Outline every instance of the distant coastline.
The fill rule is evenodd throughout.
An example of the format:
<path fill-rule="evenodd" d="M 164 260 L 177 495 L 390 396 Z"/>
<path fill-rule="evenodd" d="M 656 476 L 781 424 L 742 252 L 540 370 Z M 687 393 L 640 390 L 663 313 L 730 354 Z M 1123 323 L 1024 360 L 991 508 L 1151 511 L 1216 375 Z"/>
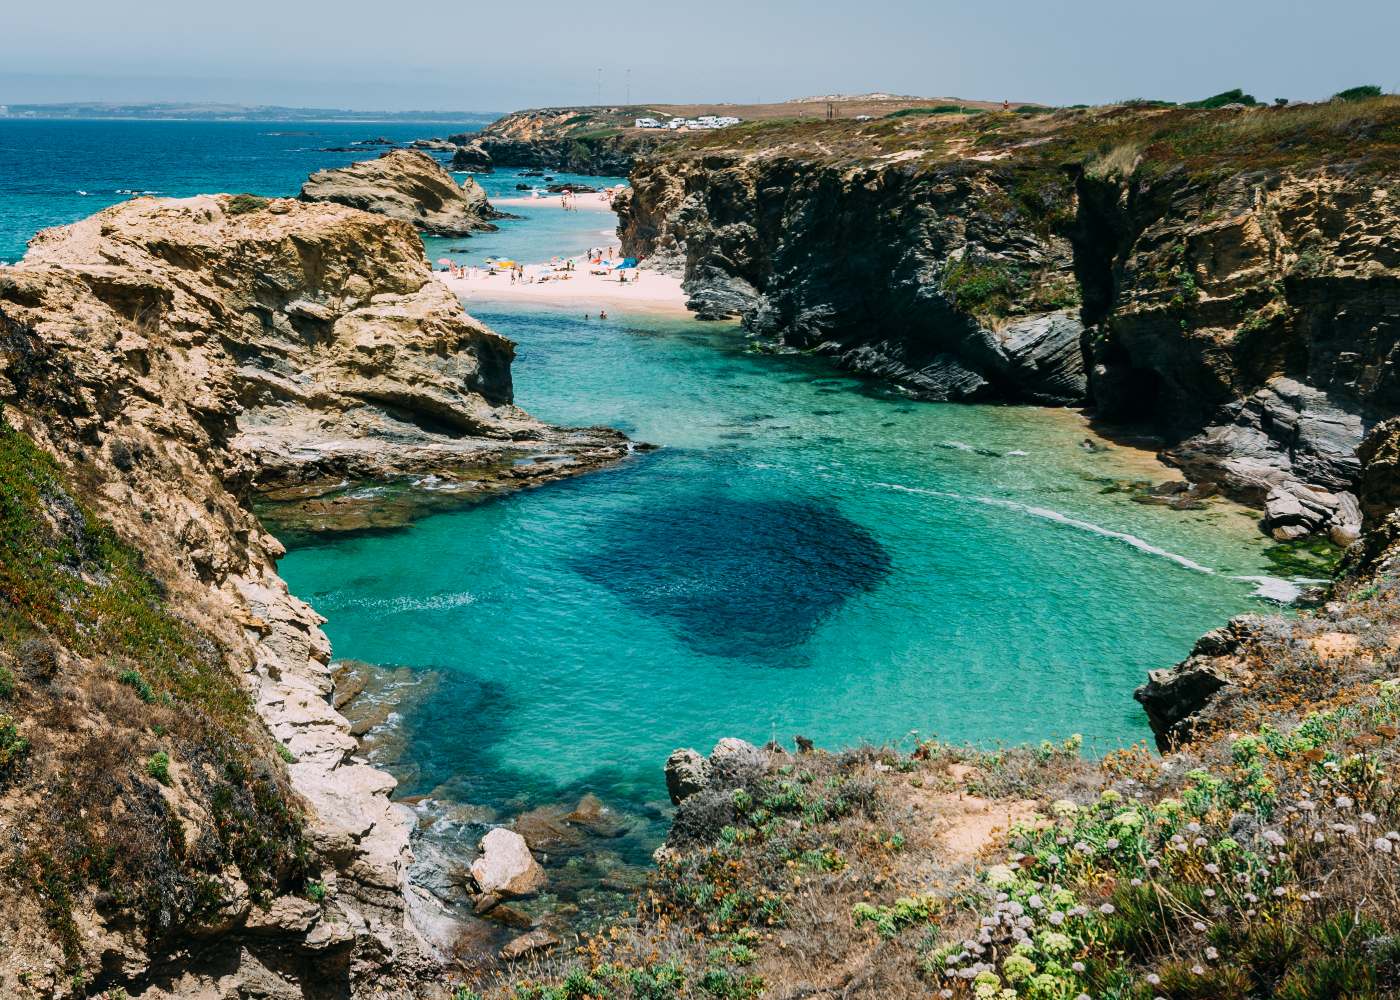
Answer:
<path fill-rule="evenodd" d="M 64 102 L 39 104 L 0 104 L 0 120 L 120 120 L 227 121 L 287 123 L 391 123 L 395 122 L 473 124 L 488 124 L 502 116 L 499 112 L 425 110 L 403 111 L 357 111 L 348 109 L 271 106 L 250 106 L 210 103 L 143 103 Z"/>

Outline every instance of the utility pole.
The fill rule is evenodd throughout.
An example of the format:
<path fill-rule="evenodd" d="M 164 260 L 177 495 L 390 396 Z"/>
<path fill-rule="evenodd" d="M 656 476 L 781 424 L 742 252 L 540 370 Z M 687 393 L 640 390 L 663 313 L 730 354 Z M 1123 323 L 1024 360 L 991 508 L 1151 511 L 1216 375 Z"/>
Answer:
<path fill-rule="evenodd" d="M 596 98 L 596 104 L 600 107 L 602 103 L 601 96 L 602 92 L 603 68 L 599 67 L 597 71 Z"/>
<path fill-rule="evenodd" d="M 625 96 L 625 102 L 629 107 L 631 104 L 631 69 L 627 68 L 625 76 L 626 81 Z"/>

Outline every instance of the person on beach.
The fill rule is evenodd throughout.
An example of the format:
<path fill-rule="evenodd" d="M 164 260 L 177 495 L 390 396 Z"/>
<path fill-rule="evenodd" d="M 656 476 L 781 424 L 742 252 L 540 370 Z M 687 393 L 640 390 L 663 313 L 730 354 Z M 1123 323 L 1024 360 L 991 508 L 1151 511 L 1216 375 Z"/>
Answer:
<path fill-rule="evenodd" d="M 600 310 L 599 318 L 603 320 L 607 320 L 607 315 L 605 310 Z"/>

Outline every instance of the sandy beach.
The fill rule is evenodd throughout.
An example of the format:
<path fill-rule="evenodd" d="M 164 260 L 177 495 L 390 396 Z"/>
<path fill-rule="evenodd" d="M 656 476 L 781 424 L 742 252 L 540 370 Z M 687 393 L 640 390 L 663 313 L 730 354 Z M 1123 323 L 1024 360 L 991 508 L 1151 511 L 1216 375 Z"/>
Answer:
<path fill-rule="evenodd" d="M 584 310 L 646 311 L 683 317 L 688 315 L 680 279 L 641 267 L 626 269 L 627 282 L 619 281 L 617 274 L 594 274 L 585 253 L 548 261 L 520 259 L 525 268 L 525 278 L 513 281 L 508 270 L 491 274 L 482 265 L 471 266 L 459 277 L 435 264 L 433 274 L 469 307 L 476 302 L 522 302 Z M 507 211 L 527 210 L 532 214 L 565 212 L 559 194 L 540 197 L 495 198 L 491 204 Z M 572 202 L 577 211 L 613 216 L 609 198 L 602 192 L 577 194 Z M 622 252 L 617 240 L 601 236 L 595 245 L 604 251 L 603 260 L 618 260 Z M 565 260 L 572 261 L 572 270 L 556 269 Z"/>
<path fill-rule="evenodd" d="M 576 270 L 562 280 L 512 284 L 508 273 L 489 275 L 482 269 L 476 269 L 473 277 L 458 278 L 440 270 L 433 274 L 470 307 L 475 301 L 530 302 L 545 305 L 670 313 L 679 316 L 688 315 L 680 279 L 641 269 L 640 279 L 621 283 L 614 278 L 588 274 L 584 263 L 579 263 Z M 636 278 L 638 270 L 627 272 Z"/>
<path fill-rule="evenodd" d="M 546 194 L 538 197 L 500 197 L 492 198 L 491 203 L 494 207 L 503 208 L 509 211 L 522 208 L 538 209 L 547 208 L 562 210 L 561 194 Z M 612 208 L 610 199 L 605 191 L 597 193 L 582 193 L 574 195 L 574 207 L 578 210 L 611 212 Z"/>
<path fill-rule="evenodd" d="M 525 263 L 526 278 L 513 281 L 510 272 L 500 271 L 493 274 L 481 266 L 469 267 L 461 277 L 440 269 L 434 269 L 434 276 L 441 281 L 469 307 L 474 302 L 527 302 L 563 307 L 592 308 L 688 315 L 680 278 L 661 274 L 644 268 L 630 268 L 623 272 L 629 280 L 619 282 L 617 274 L 594 274 L 585 254 L 566 258 L 573 262 L 573 270 L 556 270 L 547 263 Z M 618 258 L 619 248 L 612 244 L 613 259 Z"/>

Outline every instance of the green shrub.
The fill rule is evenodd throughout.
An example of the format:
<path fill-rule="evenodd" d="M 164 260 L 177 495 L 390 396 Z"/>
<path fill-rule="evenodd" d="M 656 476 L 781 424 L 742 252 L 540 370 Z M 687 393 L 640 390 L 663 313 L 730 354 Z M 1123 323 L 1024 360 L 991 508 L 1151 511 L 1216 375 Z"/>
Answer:
<path fill-rule="evenodd" d="M 227 213 L 231 215 L 247 214 L 263 210 L 269 205 L 270 200 L 266 198 L 247 194 L 238 194 L 230 197 L 226 207 Z"/>
<path fill-rule="evenodd" d="M 143 702 L 151 703 L 156 700 L 155 691 L 138 670 L 130 668 L 121 672 L 118 677 L 118 682 L 132 688 Z"/>
<path fill-rule="evenodd" d="M 1333 100 L 1348 102 L 1361 101 L 1382 96 L 1382 89 L 1375 85 L 1361 85 L 1344 90 L 1333 95 Z"/>
<path fill-rule="evenodd" d="M 1252 107 L 1260 104 L 1254 96 L 1247 94 L 1239 88 L 1235 88 L 1196 102 L 1188 102 L 1182 106 L 1195 109 L 1216 109 L 1231 104 L 1241 104 Z"/>
<path fill-rule="evenodd" d="M 7 715 L 0 715 L 0 784 L 7 783 L 17 775 L 21 765 L 28 754 L 30 746 L 28 740 L 21 736 L 13 719 Z"/>
<path fill-rule="evenodd" d="M 965 257 L 944 270 L 942 289 L 951 297 L 958 308 L 975 315 L 1003 315 L 1011 304 L 1012 299 L 1020 290 L 1019 274 L 1010 265 L 991 263 L 978 263 Z"/>
<path fill-rule="evenodd" d="M 887 118 L 893 118 L 927 116 L 947 114 L 957 114 L 972 115 L 981 113 L 980 109 L 970 109 L 960 105 L 947 104 L 933 106 L 909 108 L 897 110 L 885 116 Z"/>
<path fill-rule="evenodd" d="M 313 902 L 320 903 L 324 902 L 326 895 L 326 887 L 323 881 L 316 880 L 309 880 L 306 885 L 305 892 L 306 897 Z"/>
<path fill-rule="evenodd" d="M 159 751 L 151 756 L 146 763 L 146 772 L 151 777 L 165 785 L 170 785 L 169 765 L 170 761 L 168 753 L 164 751 Z"/>
<path fill-rule="evenodd" d="M 279 742 L 276 746 L 276 751 L 278 755 L 285 763 L 289 764 L 296 763 L 297 759 L 295 755 L 286 745 Z"/>
<path fill-rule="evenodd" d="M 737 975 L 725 969 L 711 969 L 704 974 L 699 983 L 700 991 L 719 1000 L 753 1000 L 763 994 L 764 983 L 760 977 L 752 975 Z"/>
<path fill-rule="evenodd" d="M 16 689 L 16 680 L 14 674 L 6 667 L 0 665 L 0 699 L 8 700 L 13 697 Z"/>

